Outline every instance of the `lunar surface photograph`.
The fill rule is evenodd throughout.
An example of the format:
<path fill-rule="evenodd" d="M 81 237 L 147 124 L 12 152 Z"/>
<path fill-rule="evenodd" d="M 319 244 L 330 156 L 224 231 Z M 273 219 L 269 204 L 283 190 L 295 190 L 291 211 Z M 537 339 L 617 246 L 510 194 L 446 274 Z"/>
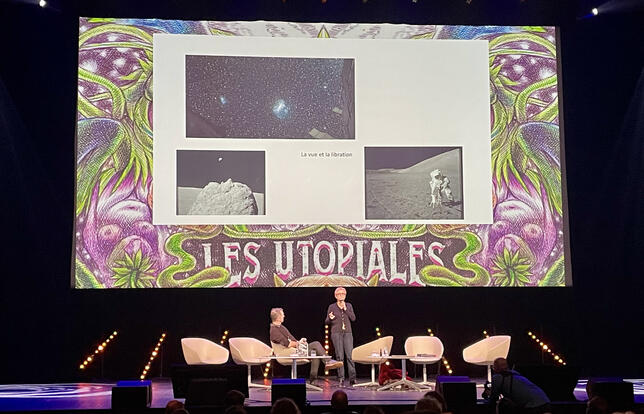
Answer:
<path fill-rule="evenodd" d="M 414 219 L 430 220 L 463 219 L 462 158 L 462 147 L 365 147 L 365 184 L 366 220 L 382 219 L 391 220 Z"/>

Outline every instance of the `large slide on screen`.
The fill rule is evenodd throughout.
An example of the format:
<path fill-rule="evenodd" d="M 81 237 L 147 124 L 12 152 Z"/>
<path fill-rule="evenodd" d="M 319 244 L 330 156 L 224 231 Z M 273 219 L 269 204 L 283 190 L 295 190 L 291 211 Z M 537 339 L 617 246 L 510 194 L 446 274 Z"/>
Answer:
<path fill-rule="evenodd" d="M 105 288 L 392 286 L 530 287 L 570 285 L 565 198 L 558 73 L 557 33 L 554 27 L 337 24 L 302 24 L 278 22 L 234 22 L 80 18 L 79 44 L 75 242 L 72 287 Z"/>

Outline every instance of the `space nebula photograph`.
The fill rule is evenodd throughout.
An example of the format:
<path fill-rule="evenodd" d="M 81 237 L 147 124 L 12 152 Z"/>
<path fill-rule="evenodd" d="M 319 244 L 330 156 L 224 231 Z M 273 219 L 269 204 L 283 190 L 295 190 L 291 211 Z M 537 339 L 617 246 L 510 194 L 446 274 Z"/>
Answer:
<path fill-rule="evenodd" d="M 185 60 L 186 126 L 186 137 L 193 138 L 316 139 L 355 139 L 355 86 L 354 59 L 338 58 L 297 58 L 273 57 L 187 55 Z"/>
<path fill-rule="evenodd" d="M 177 190 L 176 203 L 177 215 L 199 215 L 210 216 L 233 215 L 265 215 L 265 151 L 225 151 L 203 150 L 178 150 L 176 155 L 177 161 Z"/>
<path fill-rule="evenodd" d="M 408 219 L 440 220 L 447 219 L 463 219 L 462 160 L 462 147 L 365 147 L 365 183 L 366 219 L 385 219 L 389 220 Z"/>

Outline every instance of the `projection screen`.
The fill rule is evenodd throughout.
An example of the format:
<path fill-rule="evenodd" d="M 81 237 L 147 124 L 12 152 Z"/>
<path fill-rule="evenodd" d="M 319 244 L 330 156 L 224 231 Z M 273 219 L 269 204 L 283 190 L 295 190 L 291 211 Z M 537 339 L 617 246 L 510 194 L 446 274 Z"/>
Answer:
<path fill-rule="evenodd" d="M 538 287 L 571 285 L 568 246 L 558 72 L 557 32 L 555 27 L 321 24 L 81 18 L 79 40 L 75 228 L 72 288 L 108 288 L 384 286 Z"/>

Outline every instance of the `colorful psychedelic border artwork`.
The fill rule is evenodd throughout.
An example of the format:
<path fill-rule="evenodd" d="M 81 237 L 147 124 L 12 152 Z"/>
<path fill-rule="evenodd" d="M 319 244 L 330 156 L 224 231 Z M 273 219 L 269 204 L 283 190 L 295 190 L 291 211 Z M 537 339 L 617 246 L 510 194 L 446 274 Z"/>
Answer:
<path fill-rule="evenodd" d="M 179 21 L 81 18 L 79 41 L 77 153 L 74 266 L 71 285 L 76 288 L 164 288 L 354 286 L 417 286 L 510 287 L 565 286 L 570 284 L 565 262 L 566 249 L 559 121 L 556 32 L 554 27 L 533 27 L 340 24 L 309 24 L 270 22 Z M 491 132 L 494 224 L 472 225 L 400 225 L 344 224 L 156 226 L 152 224 L 152 101 L 153 37 L 155 33 L 239 36 L 437 40 L 446 39 L 481 39 L 489 41 Z"/>

